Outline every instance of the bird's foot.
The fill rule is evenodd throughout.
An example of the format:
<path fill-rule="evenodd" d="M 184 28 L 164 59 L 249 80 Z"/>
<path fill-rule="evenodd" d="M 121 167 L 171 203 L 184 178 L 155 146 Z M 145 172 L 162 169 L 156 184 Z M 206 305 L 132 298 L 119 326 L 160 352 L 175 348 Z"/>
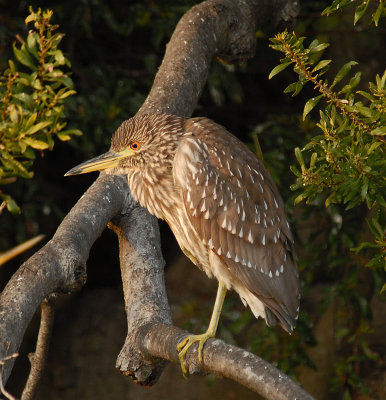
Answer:
<path fill-rule="evenodd" d="M 183 374 L 186 375 L 188 372 L 184 362 L 184 358 L 188 350 L 195 342 L 199 342 L 198 353 L 198 359 L 201 363 L 203 359 L 202 356 L 203 346 L 207 340 L 214 337 L 216 335 L 213 333 L 208 331 L 204 333 L 197 335 L 190 335 L 178 344 L 177 347 L 178 354 L 180 361 Z"/>

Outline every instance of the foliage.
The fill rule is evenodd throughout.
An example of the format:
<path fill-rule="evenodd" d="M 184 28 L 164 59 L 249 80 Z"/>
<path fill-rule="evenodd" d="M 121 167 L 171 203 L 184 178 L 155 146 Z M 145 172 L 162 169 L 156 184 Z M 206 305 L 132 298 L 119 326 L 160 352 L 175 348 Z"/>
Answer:
<path fill-rule="evenodd" d="M 330 6 L 323 10 L 322 15 L 329 15 L 334 12 L 341 10 L 351 5 L 352 5 L 352 0 L 334 0 Z M 371 2 L 370 0 L 362 0 L 355 10 L 354 21 L 355 26 L 359 20 L 364 16 Z M 371 18 L 375 25 L 378 26 L 379 20 L 384 12 L 385 4 L 384 0 L 378 0 L 378 6 L 375 11 L 372 15 Z"/>
<path fill-rule="evenodd" d="M 51 24 L 52 11 L 34 11 L 30 7 L 30 15 L 25 19 L 25 24 L 33 24 L 34 29 L 29 31 L 26 41 L 18 37 L 20 44 L 13 43 L 13 50 L 15 58 L 24 68 L 18 70 L 13 60 L 8 60 L 8 67 L 2 74 L 0 78 L 0 92 L 1 96 L 0 149 L 1 160 L 0 171 L 0 184 L 12 182 L 18 177 L 25 178 L 32 178 L 33 174 L 31 167 L 36 156 L 34 149 L 42 153 L 46 150 L 52 150 L 54 143 L 54 135 L 62 141 L 68 141 L 72 135 L 80 135 L 81 131 L 74 129 L 64 129 L 68 123 L 63 121 L 64 113 L 64 106 L 67 98 L 75 93 L 72 80 L 61 68 L 70 66 L 70 62 L 58 47 L 63 37 L 62 33 L 53 33 L 59 27 Z M 11 213 L 21 212 L 15 201 L 8 195 L 0 191 L 0 195 Z"/>
<path fill-rule="evenodd" d="M 281 63 L 270 72 L 269 79 L 292 65 L 298 80 L 288 85 L 284 92 L 296 97 L 309 82 L 318 93 L 305 102 L 303 113 L 303 123 L 314 124 L 317 131 L 302 148 L 295 148 L 295 155 L 300 167 L 291 167 L 297 182 L 290 188 L 297 191 L 295 205 L 305 199 L 309 209 L 304 211 L 304 218 L 319 222 L 320 226 L 314 227 L 306 246 L 308 257 L 299 263 L 308 263 L 304 276 L 309 285 L 321 272 L 321 266 L 329 266 L 322 273 L 335 285 L 325 292 L 324 309 L 333 301 L 337 306 L 337 330 L 339 338 L 340 356 L 335 365 L 335 374 L 332 384 L 332 390 L 342 389 L 346 398 L 350 398 L 354 390 L 366 392 L 367 388 L 363 384 L 361 378 L 361 366 L 370 361 L 376 361 L 379 356 L 369 348 L 367 341 L 370 333 L 371 310 L 369 304 L 372 294 L 363 284 L 363 276 L 368 281 L 379 282 L 385 269 L 386 240 L 385 235 L 385 175 L 386 170 L 385 151 L 386 72 L 376 75 L 374 82 L 369 82 L 366 89 L 361 81 L 361 71 L 350 75 L 352 68 L 359 64 L 355 61 L 346 62 L 335 75 L 327 79 L 329 68 L 334 64 L 331 59 L 322 59 L 322 54 L 329 44 L 316 38 L 306 47 L 306 38 L 284 31 L 271 39 L 273 49 L 284 53 Z M 350 1 L 337 0 L 323 11 L 324 16 L 349 5 Z M 369 1 L 363 1 L 357 6 L 354 17 L 354 25 L 365 15 Z M 360 229 L 360 222 L 365 214 L 368 218 L 368 225 L 375 241 L 368 243 L 365 232 Z M 384 5 L 382 0 L 371 18 L 376 27 L 384 11 Z M 323 99 L 325 104 L 319 111 L 319 121 L 313 122 L 312 111 Z M 319 208 L 323 200 L 326 207 L 325 212 Z M 318 247 L 322 244 L 325 251 L 321 253 Z M 311 258 L 314 253 L 319 259 Z M 371 269 L 363 270 L 364 265 Z"/>
<path fill-rule="evenodd" d="M 369 209 L 373 209 L 373 216 L 369 225 L 375 237 L 375 244 L 362 244 L 360 248 L 373 247 L 381 252 L 370 261 L 369 266 L 383 266 L 384 258 L 382 254 L 386 249 L 385 229 L 382 225 L 381 212 L 386 204 L 384 196 L 386 164 L 385 156 L 386 112 L 386 70 L 382 77 L 376 75 L 376 82 L 369 82 L 369 92 L 363 90 L 354 91 L 360 82 L 361 73 L 357 72 L 340 91 L 335 91 L 335 86 L 340 83 L 357 63 L 353 61 L 346 63 L 336 75 L 331 84 L 319 78 L 327 72 L 331 60 L 319 60 L 321 52 L 328 47 L 328 43 L 321 43 L 316 39 L 306 48 L 303 44 L 305 38 L 284 32 L 275 36 L 271 47 L 286 54 L 279 65 L 272 70 L 270 78 L 294 63 L 294 71 L 299 75 L 299 80 L 291 84 L 285 89 L 285 93 L 292 92 L 296 96 L 307 82 L 311 82 L 320 94 L 307 101 L 304 107 L 303 120 L 323 97 L 328 105 L 320 113 L 319 129 L 321 134 L 313 138 L 302 150 L 295 148 L 295 154 L 302 170 L 295 167 L 291 168 L 297 177 L 297 182 L 292 189 L 302 189 L 302 193 L 296 198 L 295 204 L 306 198 L 308 204 L 321 194 L 328 195 L 324 204 L 341 203 L 346 204 L 347 210 L 365 203 Z M 303 156 L 304 152 L 308 155 L 312 150 L 308 168 Z M 369 102 L 365 105 L 362 100 L 357 100 L 357 94 Z"/>

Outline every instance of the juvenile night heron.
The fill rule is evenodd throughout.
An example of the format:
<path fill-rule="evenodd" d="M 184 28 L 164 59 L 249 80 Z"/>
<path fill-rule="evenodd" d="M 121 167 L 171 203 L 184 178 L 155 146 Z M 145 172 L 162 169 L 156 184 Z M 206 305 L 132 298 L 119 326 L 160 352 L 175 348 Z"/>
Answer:
<path fill-rule="evenodd" d="M 204 343 L 215 335 L 222 306 L 227 290 L 233 289 L 239 294 L 244 305 L 248 305 L 255 316 L 264 318 L 268 325 L 280 324 L 289 333 L 293 331 L 299 310 L 299 283 L 293 240 L 280 196 L 272 178 L 261 162 L 246 146 L 221 126 L 206 118 L 187 119 L 167 114 L 138 115 L 124 122 L 112 136 L 111 150 L 72 169 L 65 175 L 73 175 L 106 169 L 107 173 L 127 175 L 132 196 L 151 213 L 168 223 L 184 253 L 210 277 L 215 277 L 219 283 L 215 304 L 208 330 L 203 334 L 189 336 L 176 347 L 185 373 L 184 358 L 187 350 L 194 342 L 199 341 L 199 360 L 202 361 L 202 351 Z"/>

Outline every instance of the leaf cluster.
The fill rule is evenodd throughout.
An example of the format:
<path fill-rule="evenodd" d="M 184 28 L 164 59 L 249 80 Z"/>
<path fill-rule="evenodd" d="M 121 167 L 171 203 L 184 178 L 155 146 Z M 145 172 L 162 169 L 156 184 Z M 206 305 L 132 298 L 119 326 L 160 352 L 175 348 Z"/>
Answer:
<path fill-rule="evenodd" d="M 386 245 L 381 218 L 382 211 L 386 205 L 384 196 L 386 168 L 385 152 L 386 116 L 386 70 L 382 76 L 377 75 L 375 81 L 369 83 L 368 91 L 356 89 L 360 82 L 361 72 L 355 73 L 343 87 L 337 88 L 350 72 L 352 67 L 358 64 L 354 60 L 343 65 L 330 83 L 322 77 L 328 70 L 331 60 L 326 59 L 320 60 L 321 52 L 328 47 L 328 43 L 320 43 L 316 38 L 308 47 L 304 46 L 304 37 L 299 38 L 293 33 L 283 32 L 273 38 L 271 47 L 286 54 L 280 64 L 271 71 L 270 78 L 292 64 L 299 79 L 287 87 L 284 92 L 293 92 L 293 96 L 297 95 L 307 83 L 311 83 L 319 94 L 306 102 L 303 113 L 303 119 L 314 109 L 321 99 L 325 99 L 326 107 L 320 110 L 320 119 L 317 124 L 320 134 L 316 136 L 302 149 L 296 148 L 295 152 L 300 168 L 291 167 L 298 181 L 292 186 L 293 190 L 300 189 L 301 193 L 295 200 L 295 204 L 305 199 L 310 203 L 322 194 L 326 196 L 326 207 L 332 203 L 345 204 L 347 210 L 365 203 L 369 209 L 373 209 L 373 216 L 369 225 L 375 237 L 375 245 L 383 254 Z"/>
<path fill-rule="evenodd" d="M 70 62 L 58 47 L 63 37 L 62 33 L 54 33 L 58 26 L 51 24 L 52 10 L 34 12 L 30 7 L 30 13 L 25 21 L 26 25 L 33 24 L 33 28 L 29 32 L 26 40 L 18 37 L 19 43 L 13 43 L 13 53 L 20 67 L 12 60 L 8 60 L 8 66 L 2 73 L 0 77 L 0 94 L 1 98 L 0 109 L 1 120 L 0 125 L 0 184 L 13 182 L 17 177 L 30 178 L 34 175 L 31 168 L 36 155 L 35 150 L 42 152 L 53 149 L 54 143 L 54 135 L 62 141 L 68 141 L 72 135 L 80 135 L 81 131 L 74 129 L 64 129 L 67 124 L 64 120 L 64 106 L 67 98 L 75 93 L 72 80 L 63 68 L 70 68 Z M 0 191 L 0 195 L 10 212 L 21 212 L 14 200 L 8 195 Z"/>
<path fill-rule="evenodd" d="M 334 0 L 330 6 L 323 10 L 322 15 L 329 15 L 334 12 L 340 11 L 347 7 L 352 5 L 353 0 Z M 359 20 L 365 15 L 368 10 L 371 0 L 361 0 L 357 6 L 355 10 L 354 19 L 354 25 L 356 25 Z M 371 16 L 371 20 L 377 27 L 381 17 L 384 15 L 385 9 L 385 0 L 378 0 L 378 5 L 375 11 Z"/>
<path fill-rule="evenodd" d="M 330 44 L 316 39 L 306 46 L 306 38 L 285 31 L 271 39 L 271 47 L 285 55 L 270 73 L 269 79 L 291 66 L 298 78 L 283 91 L 296 97 L 306 86 L 311 87 L 316 93 L 304 103 L 303 124 L 314 125 L 317 129 L 302 148 L 295 147 L 295 156 L 299 165 L 290 167 L 296 178 L 296 183 L 290 187 L 298 193 L 294 201 L 295 205 L 305 199 L 308 207 L 303 210 L 304 218 L 308 215 L 311 221 L 322 224 L 314 229 L 308 241 L 308 260 L 300 260 L 300 270 L 304 262 L 307 266 L 304 275 L 310 284 L 318 276 L 335 283 L 325 295 L 325 305 L 335 299 L 338 321 L 336 327 L 341 350 L 340 357 L 336 363 L 332 390 L 345 390 L 345 398 L 350 398 L 353 391 L 366 391 L 361 378 L 361 366 L 378 359 L 377 354 L 370 350 L 367 340 L 371 331 L 371 311 L 370 302 L 372 291 L 364 295 L 363 278 L 381 288 L 385 267 L 386 238 L 385 233 L 385 180 L 386 172 L 385 149 L 386 71 L 376 75 L 374 81 L 366 83 L 361 82 L 362 73 L 352 71 L 360 65 L 355 61 L 346 62 L 334 76 L 329 68 L 334 65 L 333 60 L 321 57 Z M 354 25 L 365 15 L 369 1 L 362 1 L 355 10 Z M 324 16 L 352 3 L 342 0 L 334 2 L 324 11 Z M 362 222 L 364 215 L 368 218 L 367 223 L 374 238 L 373 242 L 365 241 Z M 379 7 L 371 17 L 376 27 L 384 11 L 384 2 L 380 1 Z M 319 106 L 319 117 L 314 123 L 315 109 Z M 321 211 L 320 206 L 323 200 L 327 209 Z M 323 252 L 318 249 L 322 244 Z M 363 269 L 363 265 L 372 269 Z M 386 288 L 384 283 L 381 292 Z"/>

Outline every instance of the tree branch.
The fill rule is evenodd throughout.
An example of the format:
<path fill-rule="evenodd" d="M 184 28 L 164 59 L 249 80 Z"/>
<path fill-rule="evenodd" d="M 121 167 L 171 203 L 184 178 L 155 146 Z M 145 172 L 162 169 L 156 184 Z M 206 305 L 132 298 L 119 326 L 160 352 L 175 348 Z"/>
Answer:
<path fill-rule="evenodd" d="M 52 294 L 41 303 L 41 320 L 35 352 L 29 354 L 31 369 L 28 379 L 22 394 L 21 400 L 32 400 L 35 396 L 39 384 L 44 371 L 48 356 L 49 342 L 51 338 L 54 318 L 54 307 L 56 298 L 56 294 Z"/>
<path fill-rule="evenodd" d="M 265 398 L 272 400 L 286 400 L 290 399 L 305 400 L 315 399 L 286 375 L 271 364 L 257 356 L 244 350 L 218 339 L 210 339 L 204 344 L 203 355 L 203 362 L 200 366 L 198 359 L 198 343 L 194 344 L 186 354 L 185 363 L 191 373 L 209 373 L 228 378 L 233 380 L 252 390 Z M 180 363 L 176 349 L 177 344 L 190 334 L 176 327 L 157 323 L 153 324 L 143 325 L 137 333 L 137 343 L 141 351 L 170 361 Z"/>
<path fill-rule="evenodd" d="M 26 329 L 36 309 L 46 296 L 54 292 L 70 292 L 81 287 L 86 279 L 85 266 L 91 246 L 111 219 L 115 222 L 110 226 L 118 234 L 123 284 L 128 324 L 128 336 L 116 362 L 119 369 L 140 384 L 151 385 L 159 378 L 166 360 L 177 361 L 176 345 L 183 337 L 182 331 L 169 325 L 171 320 L 164 283 L 163 272 L 164 263 L 161 256 L 157 221 L 131 199 L 126 179 L 102 173 L 62 222 L 52 240 L 20 267 L 3 292 L 0 299 L 0 359 L 5 359 L 7 352 L 5 343 L 11 342 L 10 352 L 17 352 Z M 280 21 L 290 21 L 296 13 L 297 0 L 209 0 L 194 7 L 181 19 L 169 44 L 162 64 L 156 77 L 151 92 L 138 113 L 166 112 L 188 117 L 193 112 L 206 81 L 211 61 L 215 55 L 228 62 L 242 62 L 253 56 L 255 48 L 255 30 L 267 24 L 276 25 Z M 212 340 L 205 345 L 203 365 L 197 366 L 194 347 L 188 351 L 186 360 L 191 372 L 202 371 L 215 373 L 239 379 L 242 384 L 259 386 L 258 392 L 273 399 L 285 397 L 273 397 L 274 383 L 280 387 L 280 381 L 292 385 L 283 374 L 261 375 L 261 359 L 255 367 L 248 361 L 252 355 L 234 347 L 228 346 L 217 340 Z M 4 373 L 4 380 L 8 377 L 12 366 L 7 363 Z M 165 336 L 158 334 L 161 326 Z M 231 365 L 235 376 L 230 376 Z M 243 356 L 248 363 L 242 363 Z M 160 351 L 167 348 L 169 352 Z"/>
<path fill-rule="evenodd" d="M 62 292 L 69 293 L 82 287 L 86 279 L 85 267 L 91 246 L 104 229 L 111 218 L 118 213 L 119 209 L 124 205 L 129 192 L 127 181 L 121 177 L 104 175 L 97 179 L 64 219 L 52 239 L 41 249 L 25 262 L 13 276 L 1 294 L 0 299 L 0 359 L 4 359 L 10 353 L 17 353 L 26 329 L 40 303 L 50 294 L 56 292 Z M 6 382 L 15 360 L 10 360 L 4 367 L 3 381 Z"/>

